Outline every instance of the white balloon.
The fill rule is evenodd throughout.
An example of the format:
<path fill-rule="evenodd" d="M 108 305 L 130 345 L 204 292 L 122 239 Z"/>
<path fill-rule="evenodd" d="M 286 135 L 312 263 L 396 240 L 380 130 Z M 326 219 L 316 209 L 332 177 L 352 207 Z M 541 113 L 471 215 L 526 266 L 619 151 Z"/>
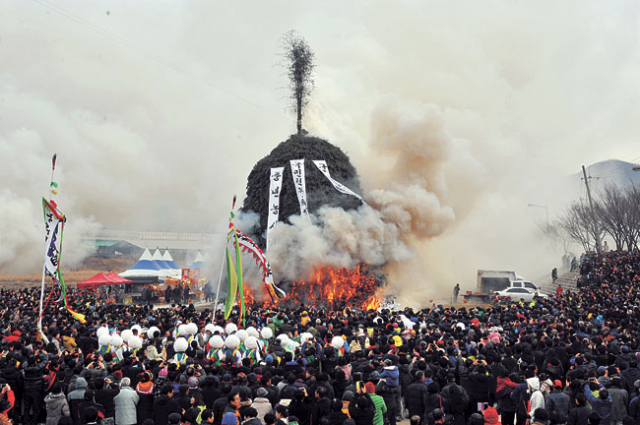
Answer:
<path fill-rule="evenodd" d="M 246 330 L 248 336 L 252 336 L 256 338 L 258 338 L 260 337 L 259 333 L 255 327 L 248 327 Z"/>
<path fill-rule="evenodd" d="M 130 329 L 126 329 L 121 332 L 121 336 L 123 340 L 123 341 L 128 342 L 133 335 L 132 331 Z"/>
<path fill-rule="evenodd" d="M 109 335 L 109 330 L 108 328 L 103 326 L 103 327 L 98 328 L 96 332 L 97 337 L 99 338 L 103 335 Z"/>
<path fill-rule="evenodd" d="M 110 339 L 110 342 L 112 346 L 116 347 L 120 347 L 123 343 L 123 338 L 116 334 L 113 334 Z"/>
<path fill-rule="evenodd" d="M 341 349 L 344 345 L 344 339 L 340 336 L 336 336 L 334 337 L 333 337 L 331 345 L 335 348 L 337 349 Z"/>
<path fill-rule="evenodd" d="M 313 335 L 311 333 L 305 332 L 300 334 L 300 343 L 303 343 L 313 339 Z"/>
<path fill-rule="evenodd" d="M 173 345 L 174 350 L 179 353 L 185 352 L 188 347 L 188 343 L 186 339 L 182 337 L 178 337 L 180 338 L 177 338 Z"/>
<path fill-rule="evenodd" d="M 131 349 L 137 349 L 142 348 L 142 345 L 143 343 L 141 338 L 137 336 L 131 336 L 131 337 L 128 344 Z"/>
<path fill-rule="evenodd" d="M 215 335 L 210 338 L 209 343 L 211 346 L 211 347 L 216 349 L 224 346 L 224 341 L 220 335 Z"/>
<path fill-rule="evenodd" d="M 247 331 L 242 329 L 236 332 L 236 336 L 241 340 L 239 341 L 245 341 L 248 335 Z"/>
<path fill-rule="evenodd" d="M 258 346 L 258 340 L 256 337 L 252 336 L 248 336 L 244 342 L 245 343 L 245 347 L 249 349 L 256 349 Z"/>
<path fill-rule="evenodd" d="M 225 340 L 225 346 L 230 349 L 234 349 L 238 347 L 240 343 L 240 339 L 237 336 L 233 335 L 229 335 Z"/>

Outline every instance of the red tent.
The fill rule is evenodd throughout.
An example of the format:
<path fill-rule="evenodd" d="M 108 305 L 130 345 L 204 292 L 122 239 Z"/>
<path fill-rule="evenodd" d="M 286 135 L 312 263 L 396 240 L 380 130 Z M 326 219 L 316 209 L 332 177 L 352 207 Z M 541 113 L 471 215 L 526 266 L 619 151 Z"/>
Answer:
<path fill-rule="evenodd" d="M 132 283 L 132 281 L 127 279 L 123 278 L 112 271 L 105 275 L 112 280 L 113 280 L 115 284 Z"/>
<path fill-rule="evenodd" d="M 104 285 L 111 285 L 125 283 L 131 283 L 131 281 L 120 277 L 111 272 L 110 274 L 99 273 L 92 277 L 84 281 L 78 283 L 78 288 L 87 288 L 99 286 Z M 116 278 L 109 275 L 113 274 Z"/>

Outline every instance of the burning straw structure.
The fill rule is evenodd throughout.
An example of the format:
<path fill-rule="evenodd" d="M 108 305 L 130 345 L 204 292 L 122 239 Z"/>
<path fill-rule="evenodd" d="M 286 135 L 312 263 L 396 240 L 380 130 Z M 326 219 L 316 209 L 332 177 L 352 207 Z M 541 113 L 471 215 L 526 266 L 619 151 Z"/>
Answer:
<path fill-rule="evenodd" d="M 294 33 L 288 33 L 284 39 L 287 74 L 291 80 L 292 96 L 297 119 L 297 133 L 278 145 L 271 153 L 256 164 L 248 177 L 247 192 L 243 207 L 244 212 L 254 211 L 261 218 L 254 235 L 258 243 L 267 252 L 271 241 L 267 234 L 277 223 L 292 224 L 290 217 L 295 216 L 307 217 L 310 225 L 322 227 L 324 223 L 313 218 L 322 207 L 338 208 L 344 211 L 354 210 L 363 205 L 362 191 L 357 173 L 346 154 L 339 148 L 320 138 L 310 136 L 302 127 L 303 107 L 307 104 L 309 95 L 313 87 L 314 55 L 306 42 Z M 315 305 L 335 307 L 347 302 L 365 308 L 376 308 L 378 302 L 375 294 L 384 279 L 372 273 L 367 265 L 359 264 L 355 270 L 331 267 L 326 264 L 318 263 L 303 276 L 281 283 L 289 294 L 282 302 L 296 304 L 303 300 Z M 250 301 L 254 296 L 246 292 L 245 297 Z"/>
<path fill-rule="evenodd" d="M 265 238 L 269 209 L 269 198 L 270 170 L 274 167 L 284 167 L 282 186 L 280 193 L 280 220 L 286 222 L 291 216 L 301 214 L 289 160 L 304 159 L 306 174 L 306 185 L 309 213 L 314 214 L 321 206 L 333 206 L 342 208 L 346 210 L 358 208 L 362 203 L 359 199 L 339 193 L 323 174 L 313 164 L 312 160 L 325 160 L 330 170 L 331 176 L 356 192 L 362 193 L 357 173 L 346 154 L 339 148 L 322 139 L 300 134 L 296 134 L 280 144 L 268 155 L 262 159 L 255 165 L 248 178 L 247 185 L 247 194 L 243 206 L 243 211 L 254 211 L 260 215 L 260 225 L 256 232 L 261 248 L 265 249 Z"/>

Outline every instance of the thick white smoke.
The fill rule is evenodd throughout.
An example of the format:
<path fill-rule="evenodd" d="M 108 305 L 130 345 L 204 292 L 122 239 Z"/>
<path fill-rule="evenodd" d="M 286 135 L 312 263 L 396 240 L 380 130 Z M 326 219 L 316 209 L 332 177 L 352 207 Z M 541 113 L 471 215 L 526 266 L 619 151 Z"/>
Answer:
<path fill-rule="evenodd" d="M 385 99 L 372 115 L 373 126 L 370 157 L 375 164 L 378 189 L 371 190 L 365 196 L 367 203 L 356 210 L 346 211 L 339 208 L 322 207 L 311 222 L 299 216 L 292 219 L 292 224 L 279 223 L 268 237 L 273 239 L 269 253 L 276 275 L 281 278 L 292 280 L 308 277 L 313 268 L 322 265 L 352 268 L 362 261 L 371 265 L 385 265 L 391 274 L 414 261 L 422 261 L 416 248 L 417 242 L 442 235 L 456 220 L 455 210 L 449 205 L 449 186 L 446 173 L 463 165 L 476 173 L 473 177 L 468 173 L 466 191 L 484 180 L 481 166 L 468 151 L 461 151 L 462 142 L 455 143 L 447 128 L 445 117 L 436 105 L 420 105 L 414 108 L 403 106 L 395 99 Z M 469 208 L 477 197 L 469 190 L 465 205 Z M 415 287 L 416 278 L 410 281 Z"/>

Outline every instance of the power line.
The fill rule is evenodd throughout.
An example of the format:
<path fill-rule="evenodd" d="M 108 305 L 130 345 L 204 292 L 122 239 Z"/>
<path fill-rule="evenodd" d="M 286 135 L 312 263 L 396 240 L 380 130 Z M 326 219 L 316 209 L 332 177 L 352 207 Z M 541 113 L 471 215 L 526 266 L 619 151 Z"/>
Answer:
<path fill-rule="evenodd" d="M 295 122 L 295 120 L 281 113 L 272 110 L 267 107 L 221 87 L 213 85 L 208 81 L 196 75 L 187 69 L 166 60 L 161 57 L 139 47 L 125 39 L 83 19 L 61 7 L 43 0 L 32 0 L 46 8 L 95 32 L 126 48 L 144 56 L 179 73 L 191 78 L 200 83 L 212 89 L 217 90 L 248 104 L 291 122 Z"/>

